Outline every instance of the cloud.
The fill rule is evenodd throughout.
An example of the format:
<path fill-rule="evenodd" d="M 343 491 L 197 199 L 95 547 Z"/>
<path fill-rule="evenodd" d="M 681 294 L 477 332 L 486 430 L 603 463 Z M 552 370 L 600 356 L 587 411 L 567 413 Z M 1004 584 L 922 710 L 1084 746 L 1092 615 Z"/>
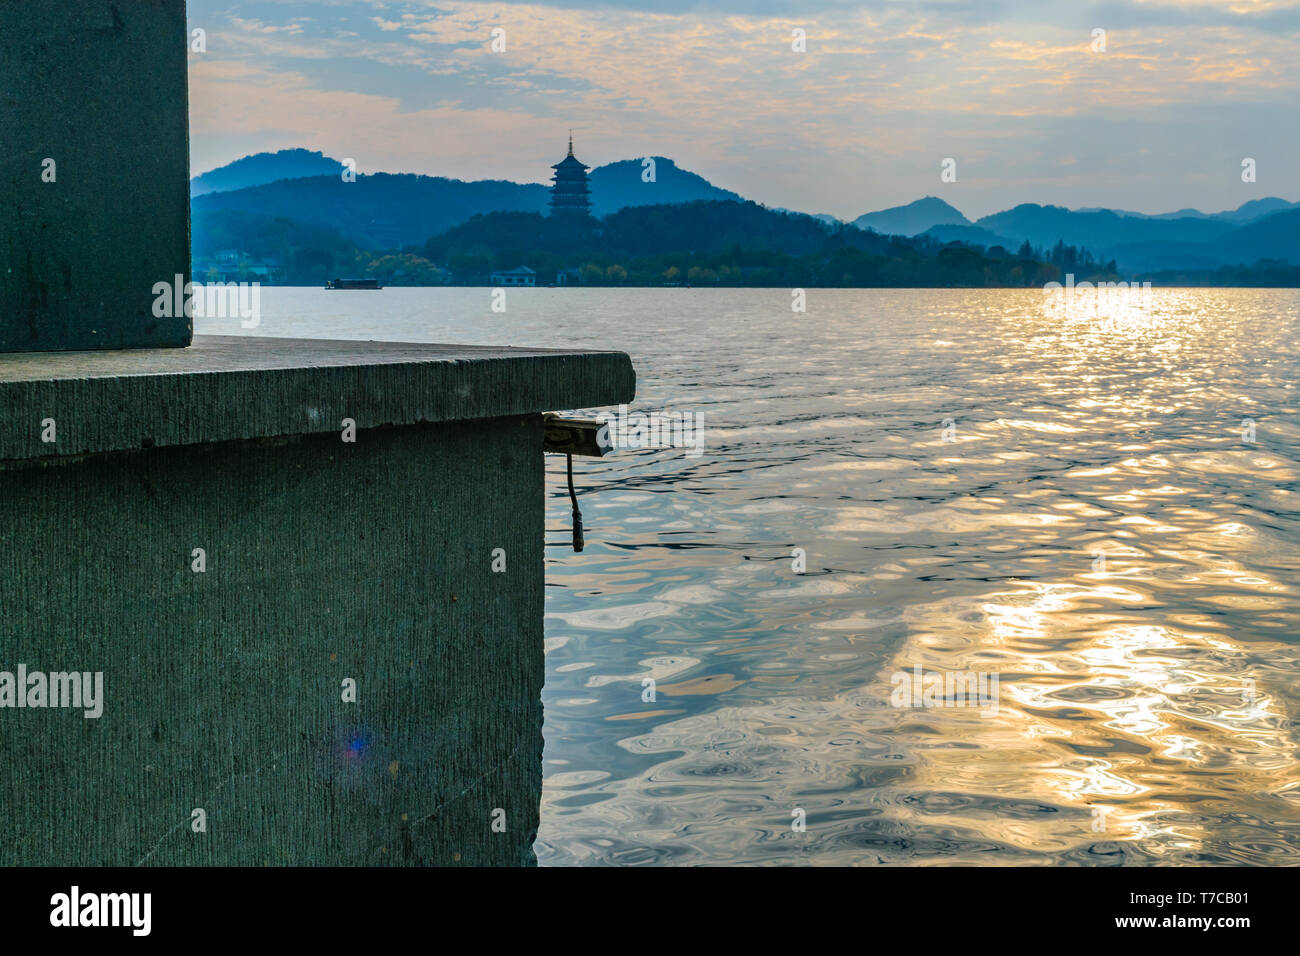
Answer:
<path fill-rule="evenodd" d="M 789 4 L 705 2 L 696 4 L 471 3 L 460 0 L 246 0 L 224 19 L 213 0 L 192 0 L 191 20 L 209 19 L 209 54 L 192 57 L 196 169 L 281 135 L 310 137 L 278 144 L 340 149 L 358 139 L 396 168 L 473 178 L 484 175 L 543 180 L 568 127 L 579 128 L 580 155 L 589 163 L 659 153 L 740 192 L 779 205 L 850 216 L 937 190 L 939 159 L 953 155 L 963 171 L 948 200 L 974 214 L 1030 198 L 1140 208 L 1188 205 L 1221 168 L 1214 205 L 1237 205 L 1239 156 L 1269 151 L 1274 170 L 1298 147 L 1293 119 L 1300 69 L 1294 53 L 1300 4 L 1276 2 L 1102 3 L 1069 7 L 1023 1 L 822 3 L 793 15 Z M 1185 175 L 1152 166 L 1150 142 L 1173 143 Z M 791 51 L 791 29 L 807 30 L 807 53 Z M 1089 48 L 1096 25 L 1107 31 L 1105 54 Z M 505 29 L 506 52 L 492 51 L 491 29 Z"/>

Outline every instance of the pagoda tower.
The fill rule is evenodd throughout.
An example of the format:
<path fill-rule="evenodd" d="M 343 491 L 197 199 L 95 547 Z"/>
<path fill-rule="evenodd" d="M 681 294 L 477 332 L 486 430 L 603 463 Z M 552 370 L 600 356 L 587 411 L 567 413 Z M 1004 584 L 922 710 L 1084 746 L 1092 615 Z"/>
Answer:
<path fill-rule="evenodd" d="M 590 203 L 587 173 L 589 167 L 575 158 L 573 151 L 572 135 L 570 132 L 568 154 L 564 160 L 552 166 L 554 171 L 550 205 L 552 215 L 563 213 L 570 214 L 590 215 Z"/>

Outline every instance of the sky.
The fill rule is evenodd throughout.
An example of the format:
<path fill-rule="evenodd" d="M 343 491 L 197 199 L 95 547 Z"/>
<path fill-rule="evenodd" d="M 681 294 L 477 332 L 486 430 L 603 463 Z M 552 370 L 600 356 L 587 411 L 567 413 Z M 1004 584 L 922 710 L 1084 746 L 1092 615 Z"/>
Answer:
<path fill-rule="evenodd" d="M 1300 200 L 1300 0 L 1114 0 L 1096 3 L 1059 0 L 790 0 L 480 3 L 457 0 L 189 0 L 190 28 L 204 30 L 205 52 L 190 52 L 191 167 L 195 175 L 252 153 L 300 146 L 355 161 L 359 170 L 545 183 L 574 129 L 576 155 L 591 166 L 655 154 L 766 205 L 847 218 L 934 194 L 973 218 L 1026 202 L 1159 213 L 1192 206 L 1213 213 L 1265 195 Z M 1256 182 L 1242 182 L 1244 159 L 1254 159 Z M 503 30 L 505 50 L 493 50 L 493 29 Z M 795 29 L 806 34 L 806 50 L 793 50 Z M 947 158 L 956 179 L 941 178 Z"/>

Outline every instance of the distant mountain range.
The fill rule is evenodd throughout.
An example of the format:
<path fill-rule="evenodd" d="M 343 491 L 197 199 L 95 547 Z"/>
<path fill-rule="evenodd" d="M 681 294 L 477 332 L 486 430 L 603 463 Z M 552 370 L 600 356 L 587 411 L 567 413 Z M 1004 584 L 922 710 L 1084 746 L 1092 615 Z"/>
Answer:
<path fill-rule="evenodd" d="M 1211 269 L 1228 264 L 1253 263 L 1265 258 L 1300 264 L 1300 204 L 1272 197 L 1248 201 L 1238 208 L 1210 214 L 1191 209 L 1166 214 L 1150 215 L 1104 209 L 1071 209 L 1027 203 L 971 222 L 951 205 L 933 196 L 909 204 L 863 215 L 852 224 L 879 232 L 911 236 L 927 235 L 944 242 L 960 242 L 985 248 L 1000 246 L 1014 253 L 1026 242 L 1036 249 L 1050 249 L 1058 243 L 1086 248 L 1103 261 L 1115 260 L 1123 271 L 1133 273 L 1187 269 Z"/>
<path fill-rule="evenodd" d="M 479 213 L 502 211 L 546 212 L 549 199 L 549 186 L 496 180 L 466 181 L 412 174 L 377 173 L 357 176 L 354 182 L 343 181 L 341 162 L 302 149 L 248 157 L 191 180 L 192 205 L 197 221 L 210 212 L 236 210 L 332 228 L 367 248 L 394 248 L 417 245 Z M 664 157 L 655 157 L 654 182 L 643 181 L 643 160 L 625 160 L 593 168 L 589 174 L 594 216 L 603 216 L 627 207 L 681 203 L 704 200 L 743 200 L 738 194 L 715 186 Z"/>
<path fill-rule="evenodd" d="M 1297 204 L 1274 197 L 1247 201 L 1235 210 L 1228 210 L 1217 213 L 1205 213 L 1193 208 L 1186 208 L 1173 212 L 1153 215 L 1130 211 L 1114 210 L 1118 215 L 1135 218 L 1164 219 L 1195 218 L 1218 219 L 1240 223 L 1244 223 L 1272 213 L 1295 207 Z M 1098 207 L 1076 210 L 1080 212 L 1095 212 L 1104 210 Z"/>
<path fill-rule="evenodd" d="M 1025 243 L 1046 251 L 1059 243 L 1088 249 L 1099 261 L 1115 260 L 1123 273 L 1134 274 L 1164 270 L 1208 269 L 1269 259 L 1300 265 L 1300 203 L 1270 197 L 1248 201 L 1236 209 L 1208 214 L 1192 208 L 1156 215 L 1106 209 L 1081 209 L 1025 204 L 972 221 L 947 202 L 932 195 L 911 203 L 858 216 L 850 225 L 884 235 L 917 236 L 1015 252 Z M 360 174 L 354 182 L 343 182 L 340 162 L 317 152 L 293 149 L 247 157 L 191 180 L 196 248 L 212 215 L 221 213 L 285 219 L 332 230 L 365 249 L 394 249 L 419 245 L 482 212 L 546 212 L 549 187 L 498 180 L 466 181 L 411 174 Z M 594 214 L 601 217 L 625 208 L 702 201 L 744 201 L 742 197 L 678 166 L 667 157 L 654 157 L 654 182 L 643 182 L 643 159 L 624 160 L 593 168 L 589 175 Z M 839 226 L 837 218 L 823 214 L 812 216 L 828 230 Z"/>

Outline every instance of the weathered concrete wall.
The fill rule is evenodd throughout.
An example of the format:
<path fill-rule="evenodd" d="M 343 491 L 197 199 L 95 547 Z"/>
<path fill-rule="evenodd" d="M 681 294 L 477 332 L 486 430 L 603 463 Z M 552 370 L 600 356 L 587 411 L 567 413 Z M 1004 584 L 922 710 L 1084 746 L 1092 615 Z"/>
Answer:
<path fill-rule="evenodd" d="M 0 357 L 0 864 L 517 864 L 530 862 L 540 798 L 543 575 L 542 411 L 630 402 L 636 379 L 623 353 L 199 336 L 191 348 Z M 15 687 L 20 666 L 30 674 L 103 673 L 102 715 L 87 719 L 84 708 L 14 707 L 15 700 L 49 704 L 38 683 Z M 356 701 L 343 699 L 348 679 L 355 681 Z"/>
<path fill-rule="evenodd" d="M 232 442 L 6 463 L 0 470 L 4 521 L 0 568 L 0 671 L 103 671 L 103 716 L 87 720 L 79 709 L 0 709 L 1 864 L 517 864 L 531 862 L 541 783 L 543 468 L 540 415 L 485 420 L 362 430 L 352 445 L 335 432 L 292 439 Z M 207 833 L 192 832 L 192 810 L 206 810 Z M 342 701 L 343 679 L 356 679 L 357 703 Z M 206 549 L 206 572 L 192 571 L 194 548 Z M 492 813 L 504 809 L 505 832 L 493 832 Z M 492 571 L 496 548 L 505 550 L 505 572 Z"/>
<path fill-rule="evenodd" d="M 184 0 L 5 0 L 0 9 L 0 373 L 0 865 L 531 863 L 541 787 L 543 469 L 541 412 L 630 402 L 636 379 L 623 353 L 210 337 L 192 338 L 183 308 L 155 316 L 156 285 L 190 272 Z M 102 675 L 100 701 L 54 708 L 45 674 Z"/>
<path fill-rule="evenodd" d="M 183 313 L 160 318 L 153 314 L 154 284 L 189 275 L 189 223 L 186 34 L 185 0 L 6 0 L 0 6 L 0 265 L 0 352 L 187 345 L 192 323 Z"/>

